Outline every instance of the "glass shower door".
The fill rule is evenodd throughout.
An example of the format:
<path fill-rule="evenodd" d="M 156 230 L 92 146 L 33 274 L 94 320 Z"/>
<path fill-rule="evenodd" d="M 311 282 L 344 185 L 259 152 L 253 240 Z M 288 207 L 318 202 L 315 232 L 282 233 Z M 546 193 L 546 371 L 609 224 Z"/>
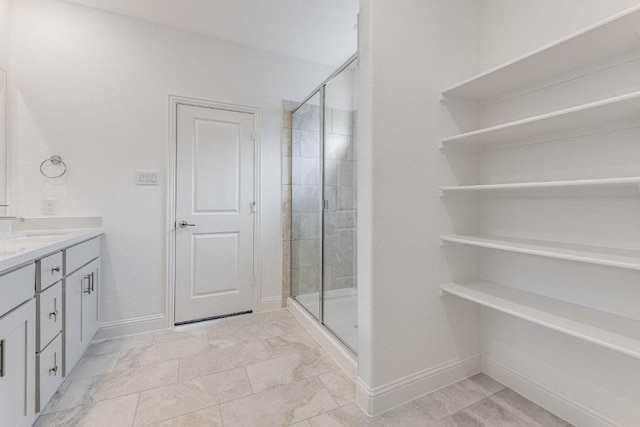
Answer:
<path fill-rule="evenodd" d="M 356 227 L 357 223 L 356 200 L 356 173 L 357 169 L 356 148 L 356 120 L 357 104 L 356 93 L 357 61 L 353 61 L 342 71 L 326 83 L 324 90 L 324 146 L 323 154 L 325 204 L 323 234 L 323 314 L 323 323 L 338 338 L 356 354 L 358 345 L 357 308 Z"/>
<path fill-rule="evenodd" d="M 292 112 L 292 165 L 291 284 L 291 295 L 326 327 L 337 338 L 356 355 L 358 350 L 357 309 L 356 232 L 357 217 L 356 208 L 356 127 L 357 107 L 356 90 L 357 62 L 354 58 L 333 75 L 305 102 Z"/>
<path fill-rule="evenodd" d="M 322 258 L 322 213 L 323 205 L 322 182 L 322 162 L 321 91 L 318 91 L 307 101 L 292 113 L 292 191 L 291 258 L 291 292 L 293 297 L 318 319 L 322 319 L 321 309 Z"/>

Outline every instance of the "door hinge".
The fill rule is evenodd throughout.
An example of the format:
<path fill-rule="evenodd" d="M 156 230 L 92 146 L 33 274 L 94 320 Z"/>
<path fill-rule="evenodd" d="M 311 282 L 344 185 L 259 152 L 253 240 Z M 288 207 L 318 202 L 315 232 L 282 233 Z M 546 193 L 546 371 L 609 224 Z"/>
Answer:
<path fill-rule="evenodd" d="M 254 130 L 250 135 L 251 141 L 256 142 L 257 138 L 257 134 Z"/>
<path fill-rule="evenodd" d="M 251 213 L 254 214 L 255 214 L 257 210 L 257 206 L 255 201 L 251 203 Z"/>
<path fill-rule="evenodd" d="M 251 286 L 255 286 L 255 281 L 256 283 L 255 276 L 256 275 L 252 275 L 251 280 Z"/>

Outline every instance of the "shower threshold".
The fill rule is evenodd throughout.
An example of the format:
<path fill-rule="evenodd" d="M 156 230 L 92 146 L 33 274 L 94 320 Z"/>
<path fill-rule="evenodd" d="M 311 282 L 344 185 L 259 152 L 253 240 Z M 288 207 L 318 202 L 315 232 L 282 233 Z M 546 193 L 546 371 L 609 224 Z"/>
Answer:
<path fill-rule="evenodd" d="M 356 354 L 358 349 L 357 303 L 357 288 L 345 288 L 325 291 L 324 306 L 324 320 L 325 326 L 329 329 Z M 317 292 L 296 296 L 297 301 L 305 307 L 311 312 L 318 312 L 319 300 L 319 295 Z"/>

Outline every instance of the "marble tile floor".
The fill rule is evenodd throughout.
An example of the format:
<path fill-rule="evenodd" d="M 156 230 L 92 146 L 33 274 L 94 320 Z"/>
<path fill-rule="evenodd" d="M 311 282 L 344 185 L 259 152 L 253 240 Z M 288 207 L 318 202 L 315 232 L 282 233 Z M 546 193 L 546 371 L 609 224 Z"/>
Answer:
<path fill-rule="evenodd" d="M 231 318 L 188 327 L 115 339 L 93 344 L 38 419 L 36 426 L 186 426 L 299 426 L 428 426 L 441 427 L 464 426 L 568 426 L 565 422 L 481 373 L 373 418 L 367 418 L 355 403 L 355 385 L 286 310 Z"/>

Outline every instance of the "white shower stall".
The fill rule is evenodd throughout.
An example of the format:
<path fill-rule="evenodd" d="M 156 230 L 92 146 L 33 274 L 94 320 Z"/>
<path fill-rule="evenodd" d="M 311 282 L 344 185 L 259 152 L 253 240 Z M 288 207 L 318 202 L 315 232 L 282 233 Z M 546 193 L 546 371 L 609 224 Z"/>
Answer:
<path fill-rule="evenodd" d="M 353 354 L 357 354 L 358 336 L 357 332 L 356 209 L 356 187 L 357 101 L 356 96 L 357 58 L 353 56 L 304 100 L 295 107 L 291 114 L 292 139 L 291 144 L 291 255 L 290 264 L 291 296 L 348 348 Z"/>

